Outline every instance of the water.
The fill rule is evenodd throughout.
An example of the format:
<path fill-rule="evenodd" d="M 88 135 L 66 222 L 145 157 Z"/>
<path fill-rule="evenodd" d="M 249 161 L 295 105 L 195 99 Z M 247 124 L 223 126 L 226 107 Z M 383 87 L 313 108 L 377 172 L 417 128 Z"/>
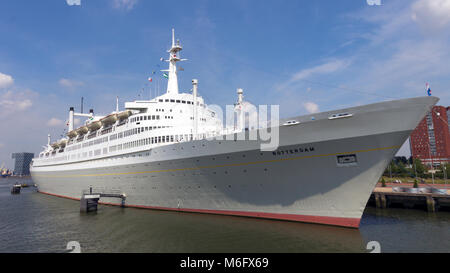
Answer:
<path fill-rule="evenodd" d="M 430 214 L 424 211 L 399 209 L 379 210 L 372 208 L 366 208 L 359 230 L 310 224 L 226 216 L 146 210 L 105 206 L 100 206 L 97 213 L 84 214 L 79 212 L 79 202 L 37 193 L 34 188 L 23 188 L 20 195 L 10 195 L 10 187 L 16 181 L 32 184 L 31 180 L 17 180 L 9 178 L 0 180 L 0 252 L 64 252 L 69 241 L 79 241 L 82 252 L 312 252 L 367 252 L 366 246 L 369 241 L 379 241 L 382 252 L 450 252 L 450 212 L 441 212 Z"/>

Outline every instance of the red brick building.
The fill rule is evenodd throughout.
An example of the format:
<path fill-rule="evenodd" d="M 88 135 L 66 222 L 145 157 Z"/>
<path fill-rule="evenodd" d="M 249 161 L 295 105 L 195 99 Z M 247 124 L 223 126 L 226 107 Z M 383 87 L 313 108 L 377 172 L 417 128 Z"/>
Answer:
<path fill-rule="evenodd" d="M 431 112 L 423 119 L 412 133 L 410 137 L 411 153 L 414 158 L 419 158 L 424 164 L 431 165 L 431 162 L 435 166 L 445 163 L 450 163 L 450 107 L 434 106 Z"/>

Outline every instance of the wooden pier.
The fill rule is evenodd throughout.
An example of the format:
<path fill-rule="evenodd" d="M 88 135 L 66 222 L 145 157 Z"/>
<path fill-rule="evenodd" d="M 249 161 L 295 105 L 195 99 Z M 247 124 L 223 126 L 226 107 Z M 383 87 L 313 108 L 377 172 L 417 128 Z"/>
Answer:
<path fill-rule="evenodd" d="M 401 187 L 388 188 L 376 187 L 369 200 L 368 205 L 375 205 L 376 208 L 386 209 L 391 207 L 416 208 L 424 208 L 429 212 L 435 212 L 441 209 L 450 209 L 450 194 L 447 190 L 427 188 L 399 188 Z"/>

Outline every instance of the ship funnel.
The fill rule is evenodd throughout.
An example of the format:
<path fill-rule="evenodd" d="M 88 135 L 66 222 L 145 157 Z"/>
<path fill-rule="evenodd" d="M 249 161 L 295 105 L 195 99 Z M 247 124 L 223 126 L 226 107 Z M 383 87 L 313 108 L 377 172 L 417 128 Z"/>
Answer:
<path fill-rule="evenodd" d="M 243 101 L 243 90 L 242 88 L 238 88 L 237 90 L 238 98 L 238 103 L 242 103 Z"/>
<path fill-rule="evenodd" d="M 68 132 L 69 132 L 73 130 L 74 124 L 74 107 L 70 107 L 69 112 L 69 122 L 68 127 L 69 125 Z"/>

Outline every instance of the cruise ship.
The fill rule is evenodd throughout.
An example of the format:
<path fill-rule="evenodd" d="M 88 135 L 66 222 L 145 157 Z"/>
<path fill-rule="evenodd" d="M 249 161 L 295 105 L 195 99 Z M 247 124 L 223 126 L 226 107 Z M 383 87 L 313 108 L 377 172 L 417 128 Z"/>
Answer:
<path fill-rule="evenodd" d="M 152 99 L 126 102 L 122 111 L 117 107 L 112 113 L 105 115 L 75 113 L 74 108 L 70 107 L 67 137 L 54 142 L 49 139 L 45 148 L 31 163 L 31 175 L 41 193 L 78 200 L 84 191 L 91 188 L 118 190 L 126 196 L 126 206 L 182 212 L 193 212 L 295 221 L 358 228 L 364 209 L 372 191 L 389 162 L 414 129 L 439 98 L 430 96 L 396 100 L 307 115 L 274 120 L 255 127 L 247 126 L 242 89 L 238 89 L 237 100 L 233 107 L 236 122 L 231 126 L 226 125 L 216 110 L 207 105 L 198 92 L 198 80 L 192 80 L 192 92 L 178 92 L 177 63 L 184 60 L 180 56 L 181 46 L 172 29 L 172 44 L 169 50 L 167 92 Z M 102 198 L 101 203 L 121 206 L 121 201 L 113 198 Z M 266 145 L 269 141 L 266 136 L 269 131 L 276 134 L 276 145 Z M 85 123 L 74 129 L 75 116 L 87 118 Z"/>

